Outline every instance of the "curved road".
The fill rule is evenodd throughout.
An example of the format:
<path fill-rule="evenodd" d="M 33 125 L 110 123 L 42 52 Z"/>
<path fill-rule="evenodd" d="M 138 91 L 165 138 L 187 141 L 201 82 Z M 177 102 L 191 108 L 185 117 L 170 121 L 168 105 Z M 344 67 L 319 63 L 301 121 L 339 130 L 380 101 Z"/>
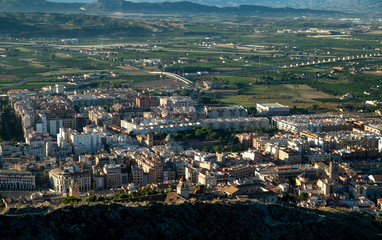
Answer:
<path fill-rule="evenodd" d="M 49 77 L 51 76 L 36 76 L 34 77 L 30 77 L 26 78 L 14 83 L 10 84 L 9 85 L 0 87 L 0 90 L 4 89 L 5 87 L 5 89 L 12 88 L 22 85 L 32 80 L 37 79 Z"/>

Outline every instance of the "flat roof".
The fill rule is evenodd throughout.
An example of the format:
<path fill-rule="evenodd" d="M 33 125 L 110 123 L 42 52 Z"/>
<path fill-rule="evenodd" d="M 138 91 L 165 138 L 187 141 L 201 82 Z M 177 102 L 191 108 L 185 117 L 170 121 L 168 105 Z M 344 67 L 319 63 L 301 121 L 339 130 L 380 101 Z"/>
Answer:
<path fill-rule="evenodd" d="M 9 170 L 0 170 L 0 174 L 7 174 L 5 175 L 13 174 L 28 175 L 32 175 L 32 172 L 28 171 L 20 171 L 12 169 L 7 169 Z"/>
<path fill-rule="evenodd" d="M 283 107 L 288 108 L 290 107 L 277 103 L 257 103 L 257 104 L 262 106 L 263 107 L 274 108 L 278 108 Z"/>

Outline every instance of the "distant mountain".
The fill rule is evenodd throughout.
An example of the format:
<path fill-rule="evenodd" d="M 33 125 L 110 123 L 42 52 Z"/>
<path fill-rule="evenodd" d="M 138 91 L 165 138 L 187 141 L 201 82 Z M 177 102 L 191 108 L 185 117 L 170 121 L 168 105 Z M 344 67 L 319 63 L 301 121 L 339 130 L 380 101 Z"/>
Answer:
<path fill-rule="evenodd" d="M 301 9 L 324 10 L 336 11 L 340 10 L 344 12 L 353 13 L 382 14 L 382 0 L 190 0 L 191 2 L 196 3 L 203 5 L 213 6 L 230 7 L 234 7 L 242 5 L 254 5 L 265 6 L 275 8 L 292 8 Z M 97 0 L 48 0 L 52 2 L 73 3 L 93 3 Z M 136 3 L 149 3 L 172 2 L 179 2 L 179 0 L 129 0 Z"/>
<path fill-rule="evenodd" d="M 257 5 L 266 6 L 274 8 L 293 8 L 302 9 L 325 10 L 337 11 L 340 10 L 345 12 L 354 13 L 361 12 L 377 14 L 381 14 L 382 10 L 382 0 L 190 0 L 190 1 L 201 4 L 213 6 L 228 6 L 251 5 Z M 137 2 L 163 2 L 163 0 L 131 0 Z M 165 0 L 173 2 L 178 0 Z"/>
<path fill-rule="evenodd" d="M 151 3 L 143 2 L 139 3 L 122 0 L 98 0 L 92 4 L 86 5 L 85 7 L 87 11 L 104 11 L 111 12 L 115 11 L 129 13 L 163 13 L 167 14 L 178 13 L 193 13 L 216 14 L 253 15 L 251 14 L 269 16 L 278 14 L 283 15 L 309 15 L 334 14 L 334 12 L 320 11 L 305 9 L 281 8 L 273 8 L 261 6 L 249 5 L 243 5 L 235 7 L 220 7 L 204 5 L 199 4 L 187 1 L 175 2 L 169 2 Z"/>
<path fill-rule="evenodd" d="M 79 14 L 41 13 L 27 13 L 23 12 L 13 13 L 9 13 L 0 12 L 0 34 L 1 36 L 5 35 L 26 38 L 52 37 L 57 38 L 72 38 L 95 37 L 134 37 L 143 37 L 150 36 L 155 28 L 155 32 L 163 32 L 171 30 L 171 28 L 151 22 L 135 21 L 131 21 L 127 19 L 113 18 L 103 16 Z"/>
<path fill-rule="evenodd" d="M 91 4 L 81 3 L 70 3 L 52 2 L 44 0 L 0 0 L 0 11 L 7 12 L 74 12 L 93 13 L 91 12 L 102 13 L 118 12 L 131 13 L 160 14 L 197 14 L 201 13 L 206 14 L 219 14 L 242 15 L 271 16 L 284 16 L 317 15 L 328 14 L 332 15 L 336 12 L 319 11 L 304 9 L 282 8 L 272 8 L 263 6 L 247 5 L 243 5 L 235 7 L 220 7 L 203 5 L 187 1 L 177 2 L 172 2 L 150 3 L 145 2 L 139 3 L 122 0 L 98 0 Z"/>
<path fill-rule="evenodd" d="M 80 8 L 85 4 L 81 3 L 64 3 L 52 2 L 44 0 L 0 0 L 0 12 L 61 12 L 76 11 L 80 11 Z"/>

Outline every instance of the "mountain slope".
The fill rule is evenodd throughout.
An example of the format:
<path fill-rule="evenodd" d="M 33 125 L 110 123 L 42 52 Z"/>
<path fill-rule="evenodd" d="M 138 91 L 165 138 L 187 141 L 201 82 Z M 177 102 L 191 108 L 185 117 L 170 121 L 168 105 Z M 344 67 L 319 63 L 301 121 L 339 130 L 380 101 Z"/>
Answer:
<path fill-rule="evenodd" d="M 69 11 L 76 12 L 80 11 L 80 7 L 84 5 L 83 3 L 65 3 L 51 2 L 44 0 L 0 0 L 0 12 L 5 12 L 9 11 L 16 12 L 25 12 L 23 11 L 32 12 L 65 12 Z"/>
<path fill-rule="evenodd" d="M 16 209 L 15 211 L 8 211 L 11 216 L 0 216 L 0 228 L 2 239 L 140 239 L 276 239 L 363 239 L 381 239 L 382 227 L 380 223 L 360 214 L 333 210 L 332 212 L 315 210 L 271 204 L 266 205 L 253 202 L 231 201 L 206 203 L 199 202 L 177 205 L 164 205 L 157 203 L 146 203 L 142 205 L 103 204 L 91 205 L 68 206 L 56 209 L 45 214 L 34 214 L 35 210 L 29 210 L 33 214 L 28 214 L 28 210 Z"/>
<path fill-rule="evenodd" d="M 8 35 L 20 37 L 53 37 L 66 38 L 89 37 L 99 37 L 106 36 L 111 37 L 150 36 L 153 32 L 153 27 L 158 31 L 166 31 L 167 29 L 163 26 L 158 26 L 154 23 L 148 23 L 136 21 L 131 21 L 124 19 L 112 18 L 94 15 L 76 14 L 42 13 L 0 13 L 0 35 Z"/>
<path fill-rule="evenodd" d="M 300 9 L 284 8 L 276 9 L 262 6 L 246 5 L 235 7 L 222 7 L 210 6 L 193 3 L 188 1 L 174 2 L 148 3 L 145 2 L 141 3 L 137 3 L 121 0 L 98 0 L 92 4 L 86 5 L 86 9 L 89 11 L 110 11 L 108 12 L 116 11 L 130 13 L 134 12 L 145 13 L 196 13 L 229 14 L 257 14 L 270 16 L 268 14 L 315 14 L 317 15 L 330 13 L 323 11 L 317 11 L 306 9 Z"/>
<path fill-rule="evenodd" d="M 338 11 L 339 9 L 342 11 L 352 13 L 362 12 L 366 13 L 381 14 L 382 10 L 382 0 L 228 0 L 230 1 L 222 0 L 189 0 L 196 3 L 214 6 L 228 6 L 251 5 L 257 5 L 266 6 L 274 8 L 282 8 L 286 7 L 293 8 L 304 9 L 306 8 L 316 10 L 325 10 Z M 147 2 L 163 2 L 163 0 L 144 0 Z M 170 1 L 178 1 L 176 0 L 167 0 Z M 140 0 L 132 0 L 138 2 Z"/>
<path fill-rule="evenodd" d="M 274 16 L 284 16 L 291 15 L 295 16 L 306 15 L 323 15 L 321 14 L 331 15 L 336 14 L 333 12 L 317 11 L 306 9 L 281 8 L 277 9 L 263 6 L 245 5 L 234 7 L 220 7 L 203 5 L 190 2 L 189 1 L 175 2 L 149 3 L 145 2 L 138 3 L 122 0 L 98 0 L 91 4 L 79 3 L 65 3 L 51 2 L 44 0 L 0 0 L 0 11 L 7 12 L 18 12 L 22 11 L 29 12 L 71 12 L 94 13 L 108 13 L 113 12 L 136 13 L 159 14 L 218 14 L 241 15 Z"/>

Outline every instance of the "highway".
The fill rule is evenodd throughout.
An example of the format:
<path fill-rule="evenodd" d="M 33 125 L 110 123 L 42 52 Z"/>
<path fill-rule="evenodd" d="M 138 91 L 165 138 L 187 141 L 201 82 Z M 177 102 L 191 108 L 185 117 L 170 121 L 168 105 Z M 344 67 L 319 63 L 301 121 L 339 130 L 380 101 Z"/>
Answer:
<path fill-rule="evenodd" d="M 308 61 L 283 65 L 277 65 L 258 68 L 249 69 L 234 71 L 219 73 L 212 73 L 202 76 L 223 75 L 232 75 L 244 73 L 260 71 L 264 71 L 276 69 L 280 69 L 291 68 L 307 66 L 311 65 L 315 65 L 331 63 L 335 62 L 348 61 L 360 59 L 366 59 L 372 57 L 379 57 L 382 55 L 379 53 L 374 53 L 372 54 L 364 54 L 348 56 L 336 57 L 329 58 L 325 59 Z"/>
<path fill-rule="evenodd" d="M 186 78 L 176 74 L 167 72 L 153 71 L 155 72 L 150 72 L 151 74 L 162 75 L 170 77 L 183 82 L 190 85 L 191 84 L 193 84 L 193 82 L 187 79 Z"/>

